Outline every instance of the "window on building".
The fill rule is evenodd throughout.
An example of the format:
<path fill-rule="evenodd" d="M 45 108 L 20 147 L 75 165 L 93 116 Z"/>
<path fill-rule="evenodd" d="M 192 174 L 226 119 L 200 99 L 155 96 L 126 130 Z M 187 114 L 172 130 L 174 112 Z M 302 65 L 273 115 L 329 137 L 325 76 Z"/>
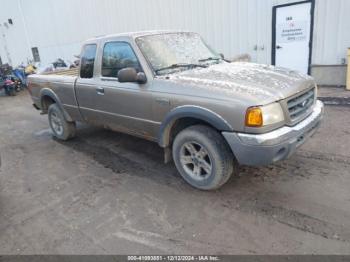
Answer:
<path fill-rule="evenodd" d="M 40 62 L 40 58 L 38 48 L 36 47 L 32 47 L 31 49 L 32 51 L 34 62 Z"/>
<path fill-rule="evenodd" d="M 2 64 L 2 60 L 0 56 L 0 67 Z"/>
<path fill-rule="evenodd" d="M 117 77 L 119 70 L 127 67 L 131 67 L 135 68 L 137 72 L 142 71 L 138 60 L 130 45 L 124 42 L 110 42 L 105 44 L 103 51 L 102 64 L 102 76 L 111 77 Z"/>
<path fill-rule="evenodd" d="M 82 52 L 81 59 L 80 77 L 83 78 L 92 78 L 93 76 L 94 64 L 96 53 L 96 44 L 88 44 L 90 45 L 85 45 Z"/>

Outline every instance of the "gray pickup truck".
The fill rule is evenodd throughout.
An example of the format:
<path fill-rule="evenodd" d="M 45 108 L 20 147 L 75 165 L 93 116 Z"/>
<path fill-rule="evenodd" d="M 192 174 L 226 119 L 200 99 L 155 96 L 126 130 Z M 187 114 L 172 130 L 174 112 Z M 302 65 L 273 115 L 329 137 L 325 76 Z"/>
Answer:
<path fill-rule="evenodd" d="M 207 190 L 219 188 L 230 178 L 237 164 L 258 166 L 270 164 L 288 157 L 315 132 L 323 116 L 323 103 L 317 100 L 317 88 L 314 80 L 310 77 L 291 70 L 253 63 L 239 62 L 230 63 L 208 46 L 198 34 L 190 32 L 142 32 L 103 36 L 88 40 L 82 45 L 80 69 L 33 75 L 29 76 L 29 90 L 34 103 L 34 107 L 48 114 L 48 120 L 54 136 L 65 141 L 76 135 L 76 122 L 84 122 L 144 138 L 158 143 L 164 150 L 165 162 L 169 161 L 172 157 L 179 172 L 188 183 L 197 188 Z"/>

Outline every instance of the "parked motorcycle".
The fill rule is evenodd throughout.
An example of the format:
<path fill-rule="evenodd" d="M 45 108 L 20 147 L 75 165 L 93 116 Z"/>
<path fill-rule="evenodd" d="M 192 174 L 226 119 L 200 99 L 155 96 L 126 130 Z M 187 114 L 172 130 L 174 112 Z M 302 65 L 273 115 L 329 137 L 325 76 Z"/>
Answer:
<path fill-rule="evenodd" d="M 16 92 L 20 92 L 22 90 L 26 87 L 26 76 L 24 68 L 18 67 L 14 69 L 10 66 L 7 64 L 0 66 L 0 90 L 4 88 L 6 95 L 12 96 L 16 95 Z"/>
<path fill-rule="evenodd" d="M 7 77 L 8 78 L 3 79 L 3 80 L 1 88 L 3 88 L 5 90 L 5 94 L 9 96 L 15 96 L 16 94 L 16 88 L 15 84 L 11 79 Z"/>

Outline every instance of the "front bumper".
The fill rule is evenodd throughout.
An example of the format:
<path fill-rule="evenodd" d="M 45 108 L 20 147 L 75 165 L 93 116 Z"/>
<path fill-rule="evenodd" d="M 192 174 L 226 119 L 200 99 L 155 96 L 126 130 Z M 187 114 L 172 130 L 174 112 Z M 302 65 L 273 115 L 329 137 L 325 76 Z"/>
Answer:
<path fill-rule="evenodd" d="M 287 158 L 294 153 L 296 149 L 304 143 L 308 138 L 314 134 L 320 123 L 323 116 L 324 108 L 322 101 L 317 100 L 312 112 L 308 117 L 294 126 L 285 126 L 270 132 L 262 134 L 250 134 L 230 132 L 222 132 L 222 133 L 239 163 L 243 165 L 253 165 L 251 166 L 267 165 Z"/>

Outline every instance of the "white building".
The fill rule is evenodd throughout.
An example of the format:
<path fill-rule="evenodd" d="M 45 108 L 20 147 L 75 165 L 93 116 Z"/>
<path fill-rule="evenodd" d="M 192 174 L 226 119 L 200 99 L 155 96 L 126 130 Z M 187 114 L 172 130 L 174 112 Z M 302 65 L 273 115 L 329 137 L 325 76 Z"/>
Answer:
<path fill-rule="evenodd" d="M 58 0 L 37 0 L 33 1 L 21 0 L 0 0 L 0 62 L 9 63 L 15 66 L 28 60 L 39 59 L 42 64 L 47 64 L 59 58 L 73 61 L 75 55 L 79 54 L 81 42 L 94 36 L 121 32 L 160 29 L 167 29 L 193 31 L 200 33 L 213 48 L 230 58 L 245 53 L 249 54 L 253 62 L 275 64 L 311 73 L 317 80 L 319 84 L 329 85 L 345 85 L 346 52 L 350 44 L 350 0 L 314 0 L 299 2 L 288 0 Z"/>

